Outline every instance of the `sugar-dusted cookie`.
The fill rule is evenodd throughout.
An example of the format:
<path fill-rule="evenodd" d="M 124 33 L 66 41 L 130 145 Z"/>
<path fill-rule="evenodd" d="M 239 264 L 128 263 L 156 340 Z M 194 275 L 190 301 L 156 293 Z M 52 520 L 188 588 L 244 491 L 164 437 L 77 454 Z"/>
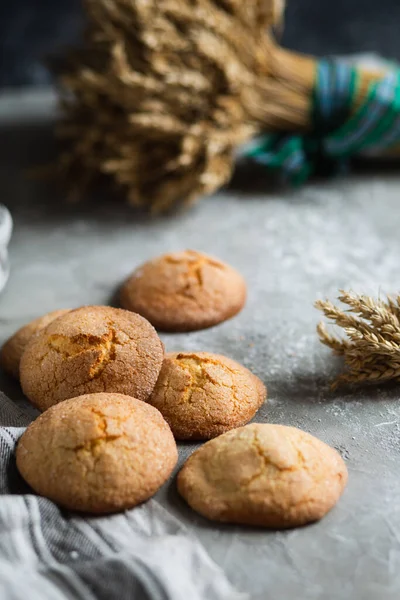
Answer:
<path fill-rule="evenodd" d="M 163 346 L 153 326 L 141 316 L 131 312 L 104 306 L 88 306 L 71 311 L 54 321 L 34 337 L 28 345 L 21 359 L 20 378 L 23 391 L 33 404 L 42 411 L 57 403 L 66 399 L 88 393 L 103 392 L 115 392 L 132 396 L 145 401 L 151 393 L 157 380 L 162 364 L 164 353 Z"/>
<path fill-rule="evenodd" d="M 182 352 L 180 353 L 168 353 L 165 358 L 158 381 L 153 392 L 148 401 L 160 411 L 169 424 L 176 438 L 181 440 L 198 439 L 209 439 L 231 429 L 245 424 L 251 420 L 266 398 L 266 389 L 261 380 L 240 364 L 224 356 L 203 352 Z"/>
<path fill-rule="evenodd" d="M 347 469 L 338 452 L 313 436 L 296 428 L 269 424 L 251 424 L 228 432 L 208 442 L 190 456 L 178 476 L 178 490 L 193 509 L 211 520 L 278 528 L 298 526 L 320 519 L 336 504 L 347 482 Z"/>
<path fill-rule="evenodd" d="M 19 368 L 22 355 L 28 343 L 32 337 L 54 320 L 65 313 L 69 312 L 69 309 L 59 309 L 46 314 L 30 322 L 22 327 L 6 341 L 0 351 L 0 363 L 5 371 L 16 378 L 19 378 Z"/>
<path fill-rule="evenodd" d="M 52 407 L 30 425 L 20 439 L 16 451 L 17 466 L 22 476 L 35 491 L 67 509 L 92 513 L 112 513 L 133 507 L 151 497 L 168 478 L 177 461 L 177 448 L 171 432 L 166 422 L 155 408 L 132 397 L 108 393 L 86 395 L 68 400 Z"/>
<path fill-rule="evenodd" d="M 164 255 L 144 264 L 131 274 L 121 288 L 121 305 L 125 308 L 143 315 L 159 330 L 176 332 L 197 330 L 213 326 L 234 316 L 243 308 L 246 298 L 246 285 L 242 276 L 234 269 L 228 265 L 203 253 L 188 250 Z"/>

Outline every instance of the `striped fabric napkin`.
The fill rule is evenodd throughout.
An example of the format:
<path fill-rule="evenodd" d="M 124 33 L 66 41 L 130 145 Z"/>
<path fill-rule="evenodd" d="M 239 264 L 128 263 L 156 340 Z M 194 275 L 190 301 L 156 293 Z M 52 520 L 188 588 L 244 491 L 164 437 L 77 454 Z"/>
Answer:
<path fill-rule="evenodd" d="M 0 487 L 0 598 L 10 600 L 96 600 L 246 600 L 248 596 L 235 590 L 220 569 L 210 558 L 200 544 L 178 520 L 172 516 L 155 500 L 151 500 L 139 507 L 118 515 L 98 518 L 81 516 L 63 511 L 49 500 L 33 495 L 17 472 L 14 457 L 14 447 L 31 419 L 0 391 L 0 453 L 1 458 Z"/>

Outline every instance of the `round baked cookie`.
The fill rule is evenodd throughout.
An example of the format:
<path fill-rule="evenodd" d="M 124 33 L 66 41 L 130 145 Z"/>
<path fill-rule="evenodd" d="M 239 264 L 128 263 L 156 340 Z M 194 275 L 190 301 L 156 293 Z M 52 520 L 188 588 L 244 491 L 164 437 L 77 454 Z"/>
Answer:
<path fill-rule="evenodd" d="M 5 371 L 16 378 L 19 378 L 19 368 L 22 355 L 30 339 L 51 322 L 60 316 L 68 312 L 71 309 L 59 309 L 46 314 L 30 322 L 22 327 L 5 342 L 0 351 L 0 364 Z"/>
<path fill-rule="evenodd" d="M 347 469 L 341 457 L 335 450 L 311 435 L 296 428 L 269 424 L 251 424 L 229 432 L 205 444 L 191 455 L 178 475 L 178 491 L 193 509 L 211 520 L 276 528 L 285 528 L 303 525 L 320 519 L 336 504 L 347 482 Z"/>
<path fill-rule="evenodd" d="M 196 251 L 188 250 L 167 254 L 146 263 L 137 269 L 123 284 L 120 297 L 122 306 L 143 315 L 159 330 L 175 332 L 199 330 L 213 326 L 234 316 L 243 308 L 246 298 L 246 285 L 244 279 L 235 269 L 216 259 Z"/>
<path fill-rule="evenodd" d="M 132 397 L 109 393 L 85 395 L 71 399 L 52 407 L 30 425 L 20 439 L 16 453 L 17 467 L 22 476 L 35 492 L 48 498 L 66 509 L 93 513 L 112 513 L 133 507 L 151 497 L 169 477 L 177 461 L 177 448 L 170 429 L 160 413 L 151 406 Z"/>
<path fill-rule="evenodd" d="M 210 439 L 236 427 L 243 425 L 251 420 L 266 398 L 266 389 L 261 380 L 240 364 L 224 356 L 204 352 L 190 353 L 167 353 L 154 390 L 148 401 L 159 410 L 169 424 L 176 439 L 183 440 L 197 440 Z"/>
<path fill-rule="evenodd" d="M 157 380 L 162 364 L 164 353 L 163 345 L 151 324 L 142 317 L 129 311 L 101 306 L 89 306 L 73 310 L 54 321 L 32 339 L 22 356 L 20 368 L 20 378 L 23 391 L 32 403 L 42 411 L 59 402 L 82 394 L 100 392 L 116 392 L 132 396 L 145 401 L 151 393 Z"/>

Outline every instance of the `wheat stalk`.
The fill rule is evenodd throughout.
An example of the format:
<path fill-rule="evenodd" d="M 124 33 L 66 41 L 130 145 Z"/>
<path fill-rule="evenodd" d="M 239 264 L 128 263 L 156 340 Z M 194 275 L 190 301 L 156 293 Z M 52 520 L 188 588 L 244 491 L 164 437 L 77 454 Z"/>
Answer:
<path fill-rule="evenodd" d="M 342 383 L 357 384 L 366 382 L 377 383 L 392 380 L 400 379 L 400 295 L 395 298 L 387 297 L 386 301 L 380 299 L 376 300 L 368 296 L 355 294 L 340 290 L 339 301 L 346 305 L 348 309 L 342 310 L 328 300 L 324 301 L 320 300 L 315 303 L 316 308 L 322 311 L 325 317 L 334 324 L 342 328 L 347 337 L 339 338 L 329 333 L 324 322 L 318 323 L 317 330 L 321 342 L 332 349 L 336 354 L 343 357 L 345 365 L 345 372 L 334 382 L 334 387 Z"/>

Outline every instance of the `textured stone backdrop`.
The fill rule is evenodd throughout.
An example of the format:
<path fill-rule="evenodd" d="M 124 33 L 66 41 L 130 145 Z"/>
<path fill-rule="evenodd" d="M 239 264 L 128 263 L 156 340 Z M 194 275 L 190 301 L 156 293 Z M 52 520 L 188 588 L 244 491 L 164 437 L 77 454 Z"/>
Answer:
<path fill-rule="evenodd" d="M 286 24 L 283 42 L 290 47 L 320 55 L 326 53 L 379 52 L 387 57 L 400 59 L 400 39 L 397 33 L 396 23 L 400 23 L 400 2 L 396 0 L 382 0 L 378 3 L 374 0 L 337 0 L 333 2 L 326 0 L 287 0 Z M 80 6 L 81 0 L 15 0 L 11 2 L 0 0 L 0 87 L 30 84 L 42 85 L 50 82 L 49 74 L 43 63 L 43 58 L 77 39 L 81 31 L 82 17 Z"/>

